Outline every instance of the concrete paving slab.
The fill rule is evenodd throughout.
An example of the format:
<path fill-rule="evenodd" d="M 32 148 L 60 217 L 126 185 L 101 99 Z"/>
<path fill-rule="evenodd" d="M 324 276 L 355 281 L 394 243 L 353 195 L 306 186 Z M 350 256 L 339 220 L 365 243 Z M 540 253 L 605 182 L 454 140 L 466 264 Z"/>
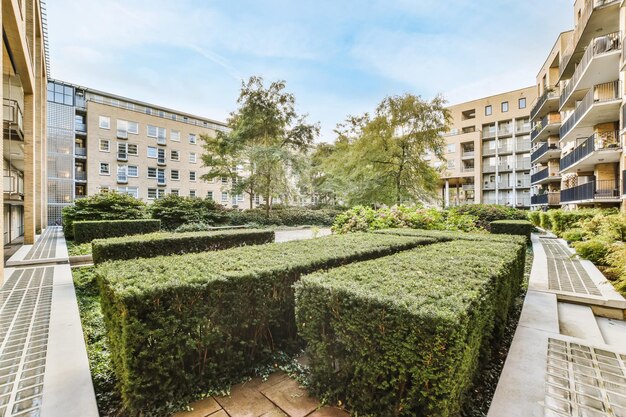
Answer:
<path fill-rule="evenodd" d="M 242 384 L 232 387 L 230 396 L 214 397 L 220 406 L 232 417 L 258 417 L 264 415 L 271 415 L 267 413 L 276 412 L 277 407 L 254 387 L 247 386 Z"/>
<path fill-rule="evenodd" d="M 219 411 L 223 411 L 222 407 L 220 406 L 214 398 L 210 397 L 202 400 L 197 401 L 191 404 L 190 405 L 191 411 L 185 411 L 174 414 L 173 417 L 206 417 L 210 415 L 213 415 Z"/>
<path fill-rule="evenodd" d="M 560 332 L 561 334 L 585 340 L 591 343 L 604 343 L 604 339 L 601 332 L 593 312 L 591 308 L 587 306 L 561 302 L 558 302 L 558 312 Z"/>
<path fill-rule="evenodd" d="M 323 407 L 311 413 L 308 417 L 348 417 L 351 415 L 344 410 L 334 407 Z"/>
<path fill-rule="evenodd" d="M 309 395 L 306 389 L 300 387 L 297 381 L 290 379 L 286 379 L 276 384 L 261 391 L 265 396 L 291 417 L 304 417 L 317 409 L 319 404 L 317 400 Z"/>
<path fill-rule="evenodd" d="M 596 319 L 605 343 L 617 350 L 626 352 L 626 321 L 598 317 Z"/>
<path fill-rule="evenodd" d="M 555 294 L 529 290 L 526 295 L 518 326 L 522 326 L 534 329 L 557 333 L 559 332 L 559 328 L 557 304 L 557 298 Z"/>

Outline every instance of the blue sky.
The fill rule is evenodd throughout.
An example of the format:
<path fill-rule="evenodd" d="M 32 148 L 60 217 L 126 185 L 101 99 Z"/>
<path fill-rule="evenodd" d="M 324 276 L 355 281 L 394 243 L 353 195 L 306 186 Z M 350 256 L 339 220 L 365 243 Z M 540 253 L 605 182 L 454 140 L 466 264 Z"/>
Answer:
<path fill-rule="evenodd" d="M 295 93 L 299 112 L 308 113 L 311 121 L 320 121 L 322 128 L 321 140 L 333 141 L 333 127 L 348 115 L 370 111 L 386 96 L 408 92 L 430 98 L 440 92 L 452 104 L 531 85 L 559 33 L 573 26 L 572 0 L 372 0 L 368 1 L 346 0 L 256 0 L 106 0 L 54 0 L 48 2 L 48 14 L 52 77 L 223 121 L 236 106 L 241 80 L 253 75 L 261 75 L 267 80 L 285 79 L 290 92 Z"/>

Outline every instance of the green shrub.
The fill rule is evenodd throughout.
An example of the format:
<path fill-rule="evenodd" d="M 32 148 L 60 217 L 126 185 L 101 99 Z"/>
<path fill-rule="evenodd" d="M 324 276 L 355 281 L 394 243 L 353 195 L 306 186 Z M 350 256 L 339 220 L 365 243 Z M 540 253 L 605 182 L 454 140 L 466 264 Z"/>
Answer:
<path fill-rule="evenodd" d="M 240 211 L 234 210 L 228 213 L 228 224 L 237 225 L 254 224 L 266 226 L 276 225 L 277 226 L 299 226 L 306 225 L 331 226 L 340 211 L 333 209 L 320 209 L 316 210 L 308 208 L 278 208 L 271 211 L 268 218 L 264 209 L 256 209 Z"/>
<path fill-rule="evenodd" d="M 135 220 L 112 220 L 90 221 L 76 221 L 73 223 L 75 243 L 83 243 L 90 242 L 95 239 L 99 239 L 111 237 L 117 237 L 138 234 L 144 234 L 156 232 L 160 230 L 160 221 L 152 219 L 139 219 Z"/>
<path fill-rule="evenodd" d="M 228 219 L 226 210 L 220 205 L 216 203 L 211 199 L 203 199 L 195 197 L 186 197 L 169 194 L 163 198 L 155 200 L 148 208 L 152 218 L 161 220 L 162 229 L 172 231 L 184 224 L 191 223 L 200 223 L 212 225 L 224 224 Z"/>
<path fill-rule="evenodd" d="M 615 209 L 588 209 L 566 210 L 550 210 L 547 212 L 550 217 L 550 228 L 557 236 L 561 236 L 563 232 L 568 230 L 577 226 L 581 221 L 591 219 L 598 214 L 607 215 L 616 213 Z"/>
<path fill-rule="evenodd" d="M 450 211 L 460 214 L 475 216 L 477 218 L 476 227 L 490 231 L 489 230 L 491 222 L 499 220 L 527 220 L 527 212 L 516 208 L 492 204 L 469 204 L 456 207 L 450 209 Z"/>
<path fill-rule="evenodd" d="M 613 284 L 617 290 L 624 296 L 626 297 L 626 244 L 622 242 L 618 242 L 611 245 L 610 244 L 608 253 L 604 259 L 609 268 L 607 268 L 607 272 L 610 276 L 614 277 Z"/>
<path fill-rule="evenodd" d="M 455 240 L 476 241 L 482 241 L 506 243 L 515 243 L 521 245 L 526 245 L 527 242 L 525 237 L 509 235 L 497 235 L 485 233 L 469 233 L 445 231 L 406 229 L 387 229 L 385 230 L 373 231 L 374 234 L 379 234 L 420 237 L 425 237 L 434 239 L 438 242 L 446 242 Z"/>
<path fill-rule="evenodd" d="M 530 240 L 531 234 L 534 228 L 534 226 L 529 221 L 525 220 L 501 220 L 497 221 L 493 221 L 490 227 L 491 233 L 496 234 L 501 234 L 518 235 L 525 236 L 529 242 Z"/>
<path fill-rule="evenodd" d="M 583 229 L 579 228 L 575 228 L 567 231 L 562 234 L 562 238 L 567 241 L 570 242 L 578 242 L 583 240 L 585 236 Z"/>
<path fill-rule="evenodd" d="M 549 212 L 542 212 L 544 211 L 540 212 L 540 227 L 545 230 L 550 230 L 552 226 L 551 222 L 551 218 L 550 214 L 547 213 Z"/>
<path fill-rule="evenodd" d="M 376 258 L 434 242 L 429 238 L 353 234 L 344 236 L 331 236 L 309 240 L 228 249 L 224 251 L 103 263 L 98 266 L 97 271 L 110 350 L 124 403 L 131 415 L 146 415 L 163 414 L 206 392 L 210 388 L 233 382 L 269 357 L 274 348 L 288 346 L 296 336 L 293 284 L 304 274 L 353 262 Z"/>
<path fill-rule="evenodd" d="M 355 415 L 395 416 L 455 416 L 459 413 L 463 399 L 487 352 L 491 349 L 491 342 L 501 334 L 523 278 L 525 245 L 497 242 L 455 241 L 412 250 L 373 261 L 364 262 L 306 276 L 296 285 L 296 313 L 299 332 L 306 339 L 312 377 L 311 386 L 315 393 L 329 400 L 342 400 Z"/>
<path fill-rule="evenodd" d="M 78 221 L 113 220 L 138 219 L 146 218 L 145 203 L 129 195 L 115 192 L 109 192 L 96 194 L 92 196 L 75 200 L 74 204 L 63 208 L 62 213 L 63 225 L 63 229 L 66 239 L 73 239 L 73 222 Z"/>
<path fill-rule="evenodd" d="M 529 221 L 535 226 L 539 226 L 538 227 L 542 224 L 539 222 L 541 221 L 540 216 L 541 211 L 532 211 L 528 212 L 528 217 Z"/>
<path fill-rule="evenodd" d="M 94 263 L 98 264 L 110 260 L 122 260 L 140 258 L 150 258 L 159 256 L 174 255 L 219 250 L 240 246 L 270 243 L 274 241 L 274 231 L 243 229 L 241 230 L 229 230 L 205 232 L 173 233 L 158 233 L 92 241 Z"/>
<path fill-rule="evenodd" d="M 608 255 L 610 246 L 606 241 L 595 239 L 586 241 L 576 242 L 572 245 L 576 250 L 577 254 L 581 257 L 590 261 L 598 265 L 605 265 L 605 262 L 604 258 Z"/>

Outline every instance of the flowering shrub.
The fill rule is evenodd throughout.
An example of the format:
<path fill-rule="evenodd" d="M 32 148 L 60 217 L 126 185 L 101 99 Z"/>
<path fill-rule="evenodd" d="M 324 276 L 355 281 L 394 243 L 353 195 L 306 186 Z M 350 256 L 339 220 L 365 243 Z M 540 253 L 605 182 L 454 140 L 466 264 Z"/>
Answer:
<path fill-rule="evenodd" d="M 332 228 L 333 232 L 338 234 L 360 231 L 378 230 L 396 228 L 407 228 L 433 230 L 457 230 L 469 232 L 478 230 L 477 226 L 478 218 L 472 215 L 460 214 L 451 210 L 447 211 L 431 208 L 396 206 L 390 208 L 386 207 L 377 210 L 362 206 L 357 206 L 338 215 Z"/>

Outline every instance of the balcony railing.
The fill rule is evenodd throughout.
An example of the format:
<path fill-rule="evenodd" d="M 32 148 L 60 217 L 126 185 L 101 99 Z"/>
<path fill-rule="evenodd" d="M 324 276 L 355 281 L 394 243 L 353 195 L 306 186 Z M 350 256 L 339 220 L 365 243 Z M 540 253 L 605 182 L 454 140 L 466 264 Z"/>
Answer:
<path fill-rule="evenodd" d="M 85 147 L 81 147 L 77 146 L 76 145 L 74 154 L 77 156 L 86 157 L 87 153 L 87 149 Z"/>
<path fill-rule="evenodd" d="M 540 194 L 531 196 L 531 205 L 560 205 L 560 192 L 550 192 L 548 193 Z"/>
<path fill-rule="evenodd" d="M 584 142 L 576 147 L 573 151 L 561 158 L 560 163 L 560 171 L 564 170 L 575 164 L 597 150 L 612 148 L 618 148 L 619 144 L 618 142 L 619 132 L 615 131 L 595 133 L 584 141 Z"/>
<path fill-rule="evenodd" d="M 565 86 L 560 97 L 560 107 L 561 109 L 570 97 L 583 74 L 586 70 L 593 58 L 599 55 L 620 50 L 621 45 L 620 32 L 616 32 L 598 37 L 592 40 L 587 47 L 585 52 L 572 77 Z"/>
<path fill-rule="evenodd" d="M 470 172 L 474 172 L 475 171 L 475 167 L 473 166 L 465 167 L 465 166 L 461 168 L 461 172 L 466 173 Z"/>
<path fill-rule="evenodd" d="M 463 190 L 473 190 L 475 189 L 475 185 L 473 184 L 463 184 L 462 187 Z"/>
<path fill-rule="evenodd" d="M 475 151 L 471 150 L 473 151 L 463 151 L 462 154 L 462 158 L 467 158 L 476 156 L 475 155 Z"/>
<path fill-rule="evenodd" d="M 495 155 L 496 153 L 496 148 L 493 148 L 483 147 L 483 155 L 486 156 L 491 155 Z"/>
<path fill-rule="evenodd" d="M 530 132 L 531 130 L 531 123 L 529 122 L 525 123 L 521 123 L 516 125 L 516 134 L 526 134 Z"/>
<path fill-rule="evenodd" d="M 552 99 L 558 99 L 559 97 L 558 91 L 555 90 L 554 87 L 549 87 L 542 95 L 537 101 L 531 110 L 530 115 L 531 119 L 535 118 L 546 101 Z"/>
<path fill-rule="evenodd" d="M 559 149 L 557 145 L 555 144 L 549 144 L 548 142 L 544 142 L 541 146 L 539 146 L 536 150 L 532 152 L 531 156 L 531 160 L 534 161 L 536 160 L 543 155 L 549 151 L 547 150 L 557 150 Z"/>
<path fill-rule="evenodd" d="M 561 126 L 560 131 L 561 138 L 565 137 L 582 118 L 592 106 L 599 103 L 613 101 L 621 98 L 620 91 L 620 80 L 614 81 L 594 86 L 585 96 L 582 101 L 575 110 Z"/>
<path fill-rule="evenodd" d="M 85 123 L 75 122 L 75 131 L 83 133 L 86 133 L 86 125 Z"/>
<path fill-rule="evenodd" d="M 511 126 L 503 126 L 505 127 L 500 127 L 498 130 L 498 135 L 499 137 L 512 135 L 513 130 Z"/>
<path fill-rule="evenodd" d="M 75 171 L 75 180 L 80 181 L 86 181 L 87 179 L 87 175 L 85 171 Z"/>
<path fill-rule="evenodd" d="M 512 153 L 513 151 L 513 147 L 509 145 L 505 145 L 507 146 L 502 146 L 498 147 L 498 153 L 501 154 L 508 153 Z"/>
<path fill-rule="evenodd" d="M 531 167 L 531 161 L 527 159 L 522 160 L 524 161 L 519 161 L 519 159 L 516 163 L 516 167 L 515 169 L 519 171 L 520 170 L 529 170 Z"/>
<path fill-rule="evenodd" d="M 516 144 L 516 152 L 523 152 L 530 151 L 532 146 L 530 141 L 518 141 Z"/>
<path fill-rule="evenodd" d="M 561 191 L 560 197 L 562 203 L 574 202 L 576 201 L 599 200 L 605 199 L 610 200 L 618 199 L 620 197 L 619 192 L 618 180 L 599 180 L 597 181 L 593 181 L 570 188 Z"/>
<path fill-rule="evenodd" d="M 21 135 L 23 135 L 23 114 L 18 102 L 15 100 L 3 99 L 3 121 L 6 127 L 10 129 L 15 129 Z"/>
<path fill-rule="evenodd" d="M 482 132 L 482 137 L 483 139 L 490 138 L 494 138 L 496 135 L 496 131 L 495 126 L 494 128 L 484 129 Z"/>
<path fill-rule="evenodd" d="M 534 183 L 548 178 L 549 176 L 549 168 L 546 168 L 542 170 L 531 175 L 531 182 Z"/>

